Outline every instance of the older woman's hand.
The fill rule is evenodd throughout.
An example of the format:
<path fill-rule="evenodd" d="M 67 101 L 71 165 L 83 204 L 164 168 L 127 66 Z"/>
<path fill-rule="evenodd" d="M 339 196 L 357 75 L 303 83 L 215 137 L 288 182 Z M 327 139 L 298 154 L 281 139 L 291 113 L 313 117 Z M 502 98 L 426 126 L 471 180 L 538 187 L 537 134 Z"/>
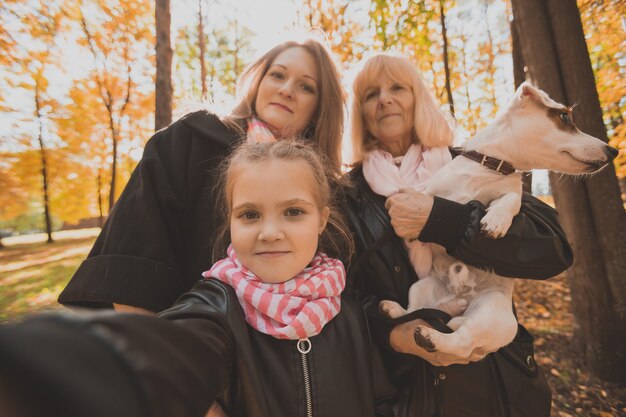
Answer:
<path fill-rule="evenodd" d="M 392 329 L 390 336 L 390 343 L 394 350 L 401 353 L 412 354 L 420 357 L 432 364 L 436 366 L 446 366 L 454 364 L 465 364 L 482 359 L 484 355 L 473 354 L 468 357 L 461 357 L 449 353 L 437 351 L 435 352 L 429 352 L 416 344 L 414 336 L 417 325 L 428 326 L 425 321 L 418 319 L 398 325 Z M 462 314 L 467 306 L 467 301 L 463 299 L 455 299 L 436 307 L 440 310 L 444 311 L 454 317 Z"/>
<path fill-rule="evenodd" d="M 434 201 L 433 197 L 423 194 L 412 189 L 403 189 L 396 194 L 389 197 L 386 201 L 385 206 L 391 218 L 391 223 L 397 235 L 402 238 L 407 239 L 417 239 L 427 221 L 432 209 Z"/>

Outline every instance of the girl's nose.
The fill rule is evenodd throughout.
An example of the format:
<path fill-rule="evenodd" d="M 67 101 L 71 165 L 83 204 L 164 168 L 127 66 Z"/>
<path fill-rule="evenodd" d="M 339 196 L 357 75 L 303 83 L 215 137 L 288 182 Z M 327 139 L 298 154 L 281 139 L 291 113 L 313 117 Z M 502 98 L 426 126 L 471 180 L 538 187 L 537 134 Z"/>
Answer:
<path fill-rule="evenodd" d="M 262 227 L 258 235 L 258 240 L 263 241 L 269 242 L 284 239 L 284 234 L 278 225 L 273 222 L 267 222 L 262 225 Z"/>

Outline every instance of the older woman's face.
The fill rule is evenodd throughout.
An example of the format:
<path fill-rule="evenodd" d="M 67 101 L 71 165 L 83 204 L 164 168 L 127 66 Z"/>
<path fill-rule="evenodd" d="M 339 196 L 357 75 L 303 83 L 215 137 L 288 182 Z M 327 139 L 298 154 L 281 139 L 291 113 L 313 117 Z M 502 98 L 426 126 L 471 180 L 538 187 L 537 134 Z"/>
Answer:
<path fill-rule="evenodd" d="M 404 155 L 412 143 L 414 124 L 414 114 L 415 102 L 413 93 L 410 86 L 401 82 L 394 80 L 384 73 L 375 79 L 373 83 L 366 88 L 363 97 L 362 108 L 365 127 L 370 134 L 380 142 L 380 147 L 396 156 Z"/>
<path fill-rule="evenodd" d="M 316 63 L 312 55 L 303 48 L 299 47 L 292 47 L 284 51 L 277 56 L 260 82 L 255 103 L 256 115 L 267 124 L 277 137 L 284 137 L 301 134 L 311 121 L 317 108 L 319 89 L 319 76 Z"/>

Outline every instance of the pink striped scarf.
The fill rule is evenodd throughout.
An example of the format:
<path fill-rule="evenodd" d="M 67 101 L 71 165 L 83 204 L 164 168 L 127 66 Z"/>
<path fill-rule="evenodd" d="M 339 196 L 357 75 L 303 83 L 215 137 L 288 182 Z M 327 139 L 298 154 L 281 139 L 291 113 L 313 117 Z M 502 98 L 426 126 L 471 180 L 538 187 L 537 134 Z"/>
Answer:
<path fill-rule="evenodd" d="M 412 144 L 402 159 L 399 167 L 395 165 L 393 156 L 388 152 L 378 149 L 373 150 L 366 155 L 363 164 L 363 174 L 370 188 L 377 194 L 387 197 L 392 196 L 404 188 L 411 188 L 422 193 L 426 190 L 428 179 L 444 165 L 452 160 L 448 147 L 438 147 L 422 149 L 421 144 Z M 432 251 L 429 245 L 416 240 L 411 241 L 405 240 L 405 244 L 412 264 L 419 278 L 425 278 L 429 273 L 432 266 Z"/>
<path fill-rule="evenodd" d="M 228 249 L 228 256 L 214 264 L 210 270 L 203 273 L 204 278 L 214 277 L 234 288 L 248 324 L 259 331 L 279 339 L 299 340 L 319 334 L 324 326 L 339 313 L 341 305 L 340 295 L 345 286 L 346 280 L 345 269 L 341 261 L 331 258 L 320 252 L 316 254 L 309 266 L 293 278 L 280 284 L 266 283 L 262 281 L 238 261 L 231 244 Z"/>
<path fill-rule="evenodd" d="M 267 124 L 253 116 L 247 120 L 248 129 L 247 130 L 247 143 L 258 143 L 275 142 L 276 138 L 275 137 L 269 128 Z"/>

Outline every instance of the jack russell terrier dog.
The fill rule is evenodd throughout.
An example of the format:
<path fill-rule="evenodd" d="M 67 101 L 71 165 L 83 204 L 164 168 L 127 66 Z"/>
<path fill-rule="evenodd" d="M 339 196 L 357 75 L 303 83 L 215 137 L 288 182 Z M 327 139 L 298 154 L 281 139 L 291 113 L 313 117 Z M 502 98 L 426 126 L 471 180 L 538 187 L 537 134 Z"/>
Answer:
<path fill-rule="evenodd" d="M 536 169 L 546 169 L 572 175 L 588 174 L 597 172 L 615 158 L 618 151 L 600 140 L 582 132 L 573 124 L 572 109 L 555 102 L 543 91 L 523 82 L 503 113 L 466 143 L 462 154 L 440 169 L 429 181 L 426 194 L 439 196 L 461 203 L 477 200 L 489 207 L 481 222 L 481 230 L 484 235 L 496 239 L 505 235 L 521 205 L 522 186 L 521 171 Z M 449 256 L 443 247 L 433 244 L 433 265 L 429 276 L 418 280 L 409 290 L 409 305 L 406 310 L 397 303 L 386 299 L 379 305 L 382 312 L 393 319 L 422 308 L 433 308 L 456 297 L 464 297 L 468 302 L 468 307 L 462 315 L 453 318 L 448 324 L 454 333 L 445 334 L 426 326 L 417 326 L 416 342 L 426 350 L 446 352 L 475 361 L 511 342 L 517 332 L 517 321 L 512 310 L 514 279 L 501 277 L 492 272 L 467 265 Z"/>

